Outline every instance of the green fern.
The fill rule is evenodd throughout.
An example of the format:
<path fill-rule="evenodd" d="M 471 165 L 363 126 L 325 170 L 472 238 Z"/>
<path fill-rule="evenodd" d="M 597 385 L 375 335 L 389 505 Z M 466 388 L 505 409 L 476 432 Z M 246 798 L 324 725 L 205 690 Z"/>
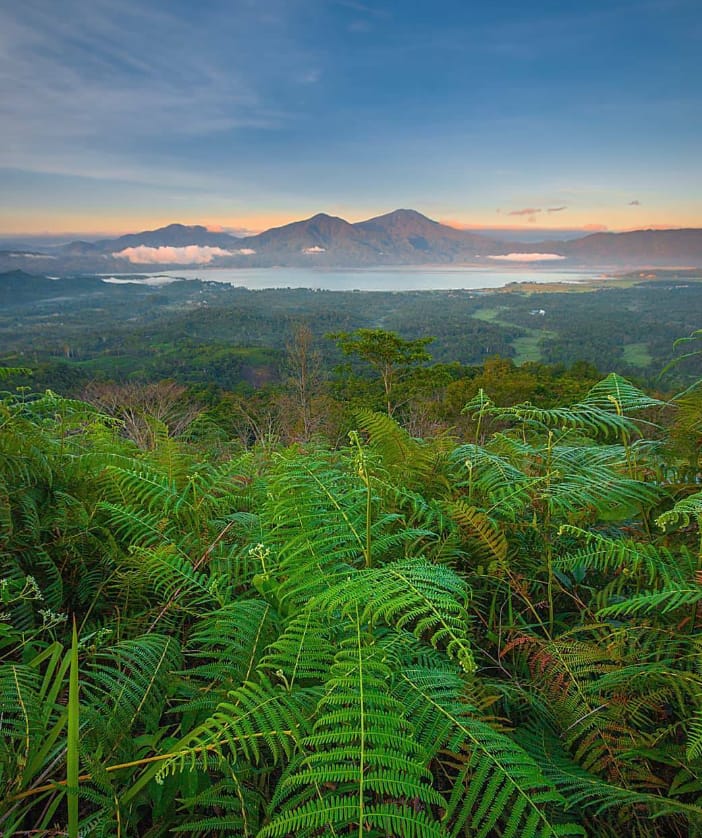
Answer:
<path fill-rule="evenodd" d="M 349 616 L 357 613 L 361 621 L 372 625 L 380 622 L 401 629 L 407 628 L 436 647 L 444 648 L 449 656 L 457 659 L 466 672 L 474 672 L 475 664 L 468 639 L 469 623 L 467 610 L 468 590 L 464 581 L 451 569 L 431 564 L 423 559 L 408 559 L 378 568 L 359 571 L 315 598 L 315 606 L 331 616 L 338 614 Z"/>
<path fill-rule="evenodd" d="M 412 670 L 399 675 L 403 704 L 425 729 L 429 725 L 430 737 L 434 738 L 434 748 L 441 751 L 441 758 L 455 775 L 443 818 L 453 837 L 463 834 L 485 838 L 498 828 L 501 835 L 536 836 L 573 836 L 586 834 L 579 825 L 564 822 L 562 814 L 565 801 L 528 753 L 504 733 L 473 717 L 470 706 L 461 701 L 462 685 L 456 677 L 440 671 Z"/>
<path fill-rule="evenodd" d="M 388 693 L 389 670 L 372 636 L 362 632 L 360 617 L 356 622 L 356 634 L 345 641 L 337 654 L 319 707 L 313 731 L 300 742 L 301 752 L 294 757 L 282 775 L 272 800 L 271 822 L 260 831 L 259 838 L 288 835 L 311 836 L 322 830 L 329 832 L 353 829 L 360 836 L 447 836 L 432 811 L 444 801 L 430 785 L 431 775 L 425 766 L 426 754 L 412 739 L 410 723 L 405 716 L 402 705 Z M 417 801 L 413 809 L 404 800 Z M 331 794 L 324 790 L 330 785 L 334 788 Z"/>
<path fill-rule="evenodd" d="M 567 754 L 557 736 L 546 727 L 530 727 L 519 730 L 518 739 L 539 763 L 545 773 L 552 781 L 566 800 L 569 810 L 579 811 L 591 818 L 593 830 L 600 834 L 606 827 L 607 821 L 612 822 L 612 810 L 616 810 L 614 823 L 617 834 L 629 834 L 629 826 L 633 824 L 651 824 L 651 831 L 642 833 L 663 838 L 671 834 L 692 834 L 702 823 L 702 809 L 658 794 L 628 789 L 606 781 L 582 768 Z"/>

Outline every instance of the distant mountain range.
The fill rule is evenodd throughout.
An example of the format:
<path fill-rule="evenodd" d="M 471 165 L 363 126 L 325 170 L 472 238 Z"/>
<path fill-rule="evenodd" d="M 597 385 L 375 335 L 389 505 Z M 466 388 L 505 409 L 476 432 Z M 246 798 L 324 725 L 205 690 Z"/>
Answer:
<path fill-rule="evenodd" d="M 488 267 L 527 264 L 536 267 L 619 269 L 670 266 L 702 266 L 702 229 L 644 230 L 625 233 L 597 233 L 565 241 L 524 242 L 501 240 L 441 224 L 412 209 L 402 209 L 355 224 L 323 213 L 251 236 L 241 237 L 209 231 L 206 227 L 174 224 L 162 228 L 94 242 L 77 241 L 47 250 L 0 250 L 0 271 L 18 269 L 44 274 L 153 272 L 165 268 L 226 267 L 316 266 L 325 268 L 463 264 Z"/>

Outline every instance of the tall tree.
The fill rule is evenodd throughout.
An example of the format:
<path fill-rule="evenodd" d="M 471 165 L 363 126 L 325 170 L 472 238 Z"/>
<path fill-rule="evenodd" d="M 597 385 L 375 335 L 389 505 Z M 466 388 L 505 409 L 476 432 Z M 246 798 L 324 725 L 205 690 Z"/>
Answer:
<path fill-rule="evenodd" d="M 379 374 L 382 383 L 387 413 L 391 417 L 397 407 L 395 396 L 398 386 L 406 380 L 418 366 L 432 359 L 426 348 L 435 338 L 431 337 L 408 340 L 402 338 L 397 333 L 378 329 L 360 328 L 352 332 L 343 332 L 330 334 L 345 355 L 354 356 L 370 365 Z"/>
<path fill-rule="evenodd" d="M 299 414 L 303 441 L 308 441 L 315 430 L 313 416 L 313 399 L 320 391 L 322 380 L 322 361 L 320 352 L 314 348 L 314 338 L 309 325 L 300 322 L 294 329 L 291 337 L 286 346 L 286 356 L 285 363 L 288 385 L 292 389 Z"/>

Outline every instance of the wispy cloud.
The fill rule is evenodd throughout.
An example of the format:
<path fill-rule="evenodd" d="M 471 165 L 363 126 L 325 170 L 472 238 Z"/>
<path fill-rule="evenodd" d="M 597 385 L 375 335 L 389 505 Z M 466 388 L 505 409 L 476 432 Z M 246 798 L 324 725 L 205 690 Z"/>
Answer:
<path fill-rule="evenodd" d="M 212 223 L 207 225 L 207 229 L 211 232 L 228 233 L 237 237 L 243 237 L 255 235 L 257 231 L 247 227 L 223 225 L 221 224 Z"/>
<path fill-rule="evenodd" d="M 531 216 L 542 212 L 542 209 L 538 208 L 525 208 L 511 211 L 510 210 L 507 214 L 511 216 Z"/>
<path fill-rule="evenodd" d="M 367 20 L 359 19 L 360 20 L 355 20 L 350 23 L 347 28 L 349 32 L 354 33 L 366 33 L 371 31 L 372 27 L 371 23 Z"/>
<path fill-rule="evenodd" d="M 320 69 L 310 69 L 302 72 L 296 76 L 296 80 L 301 84 L 314 84 L 320 81 L 322 75 Z"/>
<path fill-rule="evenodd" d="M 522 253 L 515 252 L 503 255 L 490 255 L 486 258 L 497 261 L 518 262 L 559 261 L 567 258 L 561 255 L 552 253 Z"/>
<path fill-rule="evenodd" d="M 568 209 L 568 207 L 566 206 L 559 206 L 557 207 L 553 207 L 547 208 L 546 212 L 550 214 L 551 213 L 556 213 L 564 211 Z"/>
<path fill-rule="evenodd" d="M 217 247 L 192 245 L 181 247 L 169 247 L 165 246 L 153 247 L 142 245 L 141 246 L 126 248 L 120 251 L 112 253 L 112 257 L 125 259 L 134 264 L 210 264 L 215 257 L 230 256 L 233 252 Z"/>
<path fill-rule="evenodd" d="M 633 200 L 628 203 L 629 206 L 641 206 L 641 202 L 637 199 L 638 200 Z"/>
<path fill-rule="evenodd" d="M 223 14 L 214 28 L 210 16 L 175 12 L 170 4 L 143 4 L 133 0 L 93 0 L 87 5 L 81 0 L 25 0 L 20 4 L 0 4 L 0 123 L 3 127 L 0 168 L 83 175 L 85 162 L 100 177 L 127 168 L 138 178 L 165 168 L 156 151 L 168 146 L 172 158 L 177 158 L 179 146 L 190 156 L 190 171 L 199 169 L 197 157 L 186 150 L 199 139 L 251 130 L 275 130 L 294 116 L 284 106 L 285 97 L 274 93 L 274 80 L 287 79 L 287 84 L 312 83 L 319 78 L 319 72 L 278 21 L 255 25 L 256 4 L 242 4 L 235 14 Z M 285 10 L 282 0 L 271 0 L 270 6 Z M 261 63 L 263 44 L 272 60 Z"/>

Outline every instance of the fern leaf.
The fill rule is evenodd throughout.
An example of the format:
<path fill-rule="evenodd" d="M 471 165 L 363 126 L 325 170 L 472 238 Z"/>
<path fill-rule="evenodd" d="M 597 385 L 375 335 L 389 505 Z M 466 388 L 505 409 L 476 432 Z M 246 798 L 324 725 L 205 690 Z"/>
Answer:
<path fill-rule="evenodd" d="M 333 832 L 354 828 L 359 834 L 407 836 L 447 836 L 445 830 L 433 817 L 431 808 L 444 802 L 441 795 L 432 789 L 424 751 L 414 740 L 401 704 L 388 691 L 389 670 L 381 650 L 362 630 L 360 617 L 355 623 L 355 635 L 347 639 L 338 653 L 318 709 L 313 731 L 301 741 L 301 749 L 284 772 L 273 796 L 271 822 L 260 831 L 259 838 L 288 835 L 311 836 L 321 829 Z M 415 800 L 420 814 L 401 802 L 408 799 Z M 331 784 L 336 793 L 323 792 Z"/>
<path fill-rule="evenodd" d="M 674 507 L 670 510 L 658 517 L 657 522 L 664 530 L 673 524 L 681 524 L 684 526 L 689 526 L 691 518 L 694 518 L 698 525 L 702 527 L 702 491 L 693 494 L 676 503 Z"/>
<path fill-rule="evenodd" d="M 371 623 L 382 622 L 400 629 L 406 628 L 418 636 L 429 640 L 434 647 L 444 648 L 450 657 L 455 657 L 466 672 L 474 672 L 475 665 L 468 637 L 468 617 L 466 606 L 468 591 L 466 584 L 455 572 L 446 567 L 438 566 L 420 558 L 391 563 L 380 568 L 364 569 L 355 573 L 349 579 L 330 587 L 328 591 L 316 598 L 315 605 L 330 615 L 339 612 L 348 616 L 359 613 L 362 621 Z"/>
<path fill-rule="evenodd" d="M 508 550 L 508 543 L 505 533 L 482 511 L 473 506 L 467 504 L 461 500 L 457 500 L 446 505 L 447 511 L 469 538 L 469 543 L 477 545 L 479 554 L 484 555 L 500 563 L 506 559 Z"/>
<path fill-rule="evenodd" d="M 247 599 L 234 602 L 207 614 L 195 624 L 190 634 L 185 652 L 186 658 L 193 663 L 188 669 L 188 677 L 199 681 L 204 679 L 208 685 L 225 681 L 237 684 L 250 680 L 263 651 L 277 634 L 278 624 L 277 616 L 269 604 L 258 599 Z"/>
<path fill-rule="evenodd" d="M 459 685 L 444 673 L 415 670 L 398 676 L 407 702 L 413 714 L 432 715 L 444 720 L 442 730 L 434 725 L 435 733 L 442 732 L 436 743 L 437 748 L 450 748 L 458 767 L 443 821 L 450 826 L 452 836 L 457 836 L 469 829 L 469 834 L 485 838 L 497 828 L 513 835 L 564 836 L 585 835 L 584 831 L 579 825 L 563 823 L 562 811 L 565 801 L 528 753 L 506 735 L 470 715 L 470 709 L 461 700 Z"/>
<path fill-rule="evenodd" d="M 569 809 L 582 810 L 592 817 L 599 818 L 603 815 L 611 817 L 610 810 L 617 809 L 628 815 L 636 824 L 642 817 L 642 809 L 650 817 L 671 817 L 678 821 L 679 834 L 684 834 L 685 820 L 692 825 L 699 824 L 702 816 L 702 810 L 699 806 L 691 805 L 660 795 L 628 789 L 605 781 L 582 768 L 566 753 L 559 739 L 545 727 L 519 730 L 519 740 L 539 763 L 545 773 L 555 784 L 568 803 Z M 605 826 L 595 822 L 594 827 Z M 667 834 L 664 825 L 662 834 Z"/>
<path fill-rule="evenodd" d="M 663 614 L 682 608 L 690 608 L 697 605 L 702 599 L 702 586 L 681 586 L 667 587 L 658 591 L 639 594 L 621 602 L 613 604 L 599 610 L 598 616 L 605 619 L 613 617 L 631 616 L 656 612 Z"/>
<path fill-rule="evenodd" d="M 690 721 L 688 727 L 687 759 L 691 761 L 702 757 L 702 710 L 698 709 L 695 715 Z"/>
<path fill-rule="evenodd" d="M 275 674 L 284 681 L 289 690 L 297 683 L 307 684 L 321 683 L 325 681 L 334 658 L 335 647 L 329 622 L 320 612 L 313 602 L 312 606 L 295 615 L 288 620 L 283 631 L 277 639 L 270 644 L 259 664 L 260 670 Z"/>

